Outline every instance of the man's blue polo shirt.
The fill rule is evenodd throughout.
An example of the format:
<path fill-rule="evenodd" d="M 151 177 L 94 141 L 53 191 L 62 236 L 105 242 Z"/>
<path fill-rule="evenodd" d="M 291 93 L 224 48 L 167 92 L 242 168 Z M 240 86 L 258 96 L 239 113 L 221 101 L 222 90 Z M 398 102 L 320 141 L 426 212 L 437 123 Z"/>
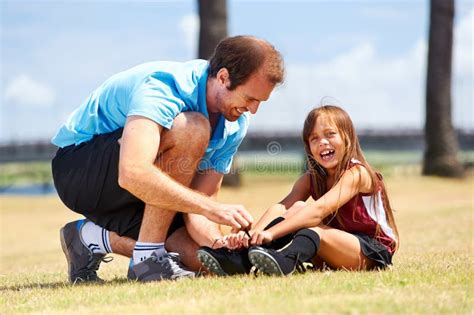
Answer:
<path fill-rule="evenodd" d="M 170 129 L 176 116 L 180 113 L 190 111 L 199 112 L 208 117 L 206 98 L 206 85 L 208 74 L 208 62 L 204 60 L 195 60 L 184 63 L 170 62 L 153 62 L 142 64 L 112 76 L 91 94 L 85 102 L 70 115 L 66 122 L 52 139 L 52 143 L 59 147 L 65 147 L 73 144 L 77 145 L 91 139 L 96 135 L 112 132 L 124 126 L 128 116 L 137 115 L 146 117 L 166 128 Z M 199 169 L 213 169 L 221 173 L 229 173 L 233 157 L 247 132 L 249 121 L 249 116 L 246 112 L 235 122 L 228 121 L 221 117 L 214 130 L 205 155 L 199 165 Z"/>

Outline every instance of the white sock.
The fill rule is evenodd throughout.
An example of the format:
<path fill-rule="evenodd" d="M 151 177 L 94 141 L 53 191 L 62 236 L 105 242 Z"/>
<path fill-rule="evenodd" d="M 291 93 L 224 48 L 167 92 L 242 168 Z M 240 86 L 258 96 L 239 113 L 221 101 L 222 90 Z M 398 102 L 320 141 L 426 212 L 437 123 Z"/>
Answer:
<path fill-rule="evenodd" d="M 80 233 L 83 243 L 95 254 L 104 254 L 111 253 L 112 251 L 110 244 L 109 232 L 103 228 L 88 220 L 87 219 L 80 229 Z"/>
<path fill-rule="evenodd" d="M 157 257 L 159 257 L 166 253 L 166 250 L 164 246 L 164 243 L 154 243 L 138 242 L 137 240 L 133 253 L 133 259 L 134 263 L 139 263 L 145 260 L 150 257 L 153 252 L 156 252 Z"/>

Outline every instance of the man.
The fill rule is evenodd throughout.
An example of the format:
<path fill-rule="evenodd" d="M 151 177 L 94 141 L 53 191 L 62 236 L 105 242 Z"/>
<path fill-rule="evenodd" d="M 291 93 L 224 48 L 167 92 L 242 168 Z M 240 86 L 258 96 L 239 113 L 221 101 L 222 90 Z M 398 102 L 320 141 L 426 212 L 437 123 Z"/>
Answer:
<path fill-rule="evenodd" d="M 60 230 L 61 243 L 68 262 L 70 282 L 100 280 L 96 273 L 106 254 L 112 252 L 131 257 L 128 278 L 143 281 L 192 277 L 200 265 L 195 253 L 199 246 L 210 246 L 223 236 L 217 224 L 229 225 L 235 231 L 247 228 L 254 220 L 242 205 L 222 204 L 215 200 L 224 174 L 229 172 L 233 156 L 246 133 L 249 121 L 249 112 L 255 115 L 261 102 L 267 100 L 275 86 L 283 81 L 283 65 L 280 53 L 266 41 L 248 36 L 237 36 L 225 39 L 219 43 L 210 61 L 196 60 L 184 63 L 166 62 L 146 63 L 112 76 L 90 95 L 82 105 L 74 111 L 51 141 L 60 148 L 52 163 L 54 183 L 61 199 L 69 209 L 84 215 L 87 219 L 68 223 Z"/>

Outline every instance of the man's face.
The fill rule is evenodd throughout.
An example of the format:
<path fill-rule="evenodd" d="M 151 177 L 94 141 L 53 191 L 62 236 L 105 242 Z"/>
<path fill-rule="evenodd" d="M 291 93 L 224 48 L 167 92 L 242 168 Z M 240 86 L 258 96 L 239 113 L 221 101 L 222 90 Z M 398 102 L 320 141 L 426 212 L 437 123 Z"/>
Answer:
<path fill-rule="evenodd" d="M 261 101 L 267 101 L 275 85 L 268 81 L 262 71 L 257 71 L 256 73 L 252 74 L 246 82 L 238 86 L 234 90 L 230 90 L 226 87 L 230 86 L 230 79 L 226 76 L 219 78 L 220 82 L 218 91 L 216 95 L 216 100 L 217 108 L 222 115 L 229 121 L 236 121 L 243 113 L 248 111 L 255 115 L 258 110 Z M 228 71 L 224 69 L 226 73 Z"/>

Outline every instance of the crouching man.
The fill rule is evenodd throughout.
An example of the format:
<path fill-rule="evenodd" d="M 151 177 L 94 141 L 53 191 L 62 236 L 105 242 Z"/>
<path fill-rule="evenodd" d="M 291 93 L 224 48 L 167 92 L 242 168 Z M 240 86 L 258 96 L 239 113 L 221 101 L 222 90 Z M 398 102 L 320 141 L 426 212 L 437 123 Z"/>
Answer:
<path fill-rule="evenodd" d="M 247 132 L 250 113 L 255 114 L 261 102 L 267 100 L 275 86 L 283 81 L 283 63 L 280 53 L 266 41 L 248 36 L 236 36 L 222 40 L 210 60 L 196 60 L 182 63 L 174 62 L 153 62 L 142 64 L 112 76 L 94 91 L 81 106 L 74 111 L 52 140 L 59 148 L 52 164 L 54 183 L 60 198 L 68 208 L 87 218 L 66 224 L 60 231 L 61 244 L 68 262 L 70 282 L 87 281 L 98 281 L 97 271 L 106 254 L 112 252 L 131 257 L 127 278 L 140 281 L 148 281 L 194 277 L 194 272 L 201 266 L 195 254 L 199 246 L 210 246 L 222 236 L 217 224 L 230 225 L 234 231 L 246 228 L 254 221 L 243 205 L 218 203 L 215 199 L 224 174 L 229 172 L 233 157 Z"/>

